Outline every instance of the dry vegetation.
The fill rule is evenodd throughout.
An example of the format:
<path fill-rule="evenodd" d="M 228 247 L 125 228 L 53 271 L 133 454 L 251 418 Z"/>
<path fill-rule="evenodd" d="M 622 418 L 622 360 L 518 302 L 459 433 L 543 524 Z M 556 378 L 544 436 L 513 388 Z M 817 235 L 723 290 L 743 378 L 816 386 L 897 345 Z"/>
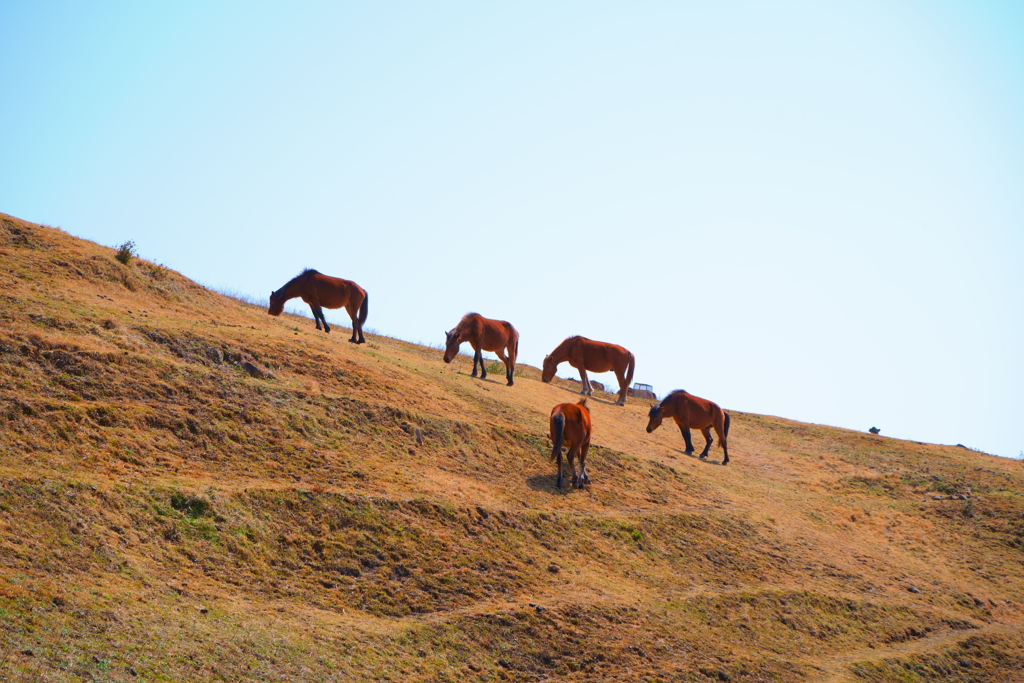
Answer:
<path fill-rule="evenodd" d="M 324 336 L 306 318 L 269 318 L 263 309 L 208 291 L 174 272 L 137 258 L 120 264 L 112 250 L 0 213 L 0 679 L 31 681 L 101 680 L 488 681 L 576 680 L 769 681 L 1024 681 L 1024 498 L 1024 465 L 960 448 L 922 444 L 733 411 L 730 466 L 722 468 L 717 447 L 707 463 L 685 455 L 675 429 L 644 433 L 647 402 L 592 401 L 597 448 L 591 451 L 592 491 L 555 491 L 545 417 L 553 403 L 573 399 L 567 382 L 543 385 L 535 368 L 522 367 L 515 388 L 468 378 L 469 357 L 444 366 L 438 351 L 375 335 L 362 348 L 346 343 L 343 329 Z"/>

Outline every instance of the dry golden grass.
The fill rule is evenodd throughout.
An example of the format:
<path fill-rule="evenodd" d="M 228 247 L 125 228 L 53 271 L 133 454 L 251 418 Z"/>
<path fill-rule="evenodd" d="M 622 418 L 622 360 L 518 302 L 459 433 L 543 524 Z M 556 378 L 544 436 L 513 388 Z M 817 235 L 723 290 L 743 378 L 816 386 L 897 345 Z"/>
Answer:
<path fill-rule="evenodd" d="M 964 449 L 916 443 L 733 411 L 730 466 L 722 468 L 719 448 L 705 461 L 683 455 L 680 434 L 668 425 L 651 435 L 645 433 L 647 401 L 615 407 L 609 395 L 592 400 L 596 447 L 590 453 L 590 491 L 555 491 L 546 422 L 552 404 L 574 399 L 570 382 L 540 383 L 537 369 L 523 366 L 515 387 L 468 378 L 469 357 L 444 366 L 439 351 L 375 335 L 361 348 L 347 343 L 344 329 L 325 336 L 307 318 L 267 316 L 263 309 L 209 291 L 173 272 L 140 259 L 120 264 L 111 250 L 0 213 L 0 676 L 10 680 L 419 680 L 930 681 L 1023 681 L 1024 465 Z M 240 367 L 248 361 L 267 375 L 253 378 Z"/>

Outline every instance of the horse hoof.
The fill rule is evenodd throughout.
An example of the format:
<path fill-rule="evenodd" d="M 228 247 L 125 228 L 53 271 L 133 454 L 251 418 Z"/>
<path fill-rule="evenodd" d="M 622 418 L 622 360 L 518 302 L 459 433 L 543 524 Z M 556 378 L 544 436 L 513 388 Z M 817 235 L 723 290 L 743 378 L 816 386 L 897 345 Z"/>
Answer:
<path fill-rule="evenodd" d="M 512 385 L 513 387 L 513 382 L 511 381 L 510 380 L 507 384 L 507 386 L 511 387 Z"/>

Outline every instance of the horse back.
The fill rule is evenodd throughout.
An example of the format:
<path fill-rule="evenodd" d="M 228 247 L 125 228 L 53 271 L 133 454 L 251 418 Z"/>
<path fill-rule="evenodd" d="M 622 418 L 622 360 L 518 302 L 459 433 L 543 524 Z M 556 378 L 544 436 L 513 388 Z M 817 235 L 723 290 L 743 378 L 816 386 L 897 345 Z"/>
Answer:
<path fill-rule="evenodd" d="M 556 405 L 551 415 L 562 414 L 565 418 L 565 434 L 566 442 L 571 444 L 580 445 L 589 439 L 592 427 L 590 412 L 584 405 L 569 403 Z"/>
<path fill-rule="evenodd" d="M 675 407 L 675 418 L 678 423 L 691 428 L 700 429 L 714 424 L 720 417 L 724 419 L 724 412 L 717 404 L 712 401 L 691 395 L 687 393 L 676 394 L 674 401 L 678 404 Z"/>
<path fill-rule="evenodd" d="M 601 342 L 588 339 L 582 337 L 578 337 L 579 348 L 583 356 L 585 369 L 596 372 L 605 372 L 613 369 L 624 370 L 629 360 L 630 352 L 622 346 L 605 342 Z"/>
<path fill-rule="evenodd" d="M 329 308 L 339 308 L 351 304 L 358 308 L 365 296 L 365 290 L 352 281 L 317 273 L 310 273 L 309 284 L 321 306 Z"/>

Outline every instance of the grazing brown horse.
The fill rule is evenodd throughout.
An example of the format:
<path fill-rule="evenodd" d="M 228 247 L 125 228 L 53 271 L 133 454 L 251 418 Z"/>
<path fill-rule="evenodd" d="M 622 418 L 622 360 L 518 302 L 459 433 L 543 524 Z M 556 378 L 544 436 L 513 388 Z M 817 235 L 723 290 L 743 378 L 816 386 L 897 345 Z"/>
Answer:
<path fill-rule="evenodd" d="M 477 364 L 479 363 L 481 380 L 487 377 L 482 351 L 493 351 L 505 365 L 506 369 L 507 386 L 512 386 L 518 349 L 518 333 L 510 323 L 486 318 L 477 313 L 467 313 L 453 330 L 446 332 L 446 348 L 444 356 L 445 363 L 450 363 L 457 354 L 462 343 L 468 341 L 475 351 L 472 377 L 477 377 Z"/>
<path fill-rule="evenodd" d="M 572 485 L 581 489 L 590 482 L 585 465 L 591 439 L 592 426 L 590 413 L 586 405 L 585 397 L 575 404 L 563 403 L 553 407 L 550 418 L 550 434 L 553 444 L 551 460 L 557 460 L 558 472 L 556 486 L 561 489 L 563 480 L 562 453 L 563 446 L 568 447 L 567 458 L 572 475 Z M 574 462 L 578 457 L 579 463 L 579 474 L 577 474 Z"/>
<path fill-rule="evenodd" d="M 550 382 L 556 371 L 558 364 L 566 361 L 580 372 L 582 385 L 581 394 L 592 395 L 593 391 L 586 373 L 587 370 L 600 373 L 614 370 L 620 387 L 617 405 L 624 405 L 629 384 L 632 380 L 635 364 L 635 356 L 623 347 L 613 344 L 595 341 L 579 336 L 572 336 L 560 343 L 550 355 L 546 356 L 543 362 L 542 382 Z"/>
<path fill-rule="evenodd" d="M 359 344 L 364 343 L 363 328 L 368 312 L 368 296 L 365 290 L 354 282 L 321 274 L 317 270 L 306 269 L 278 290 L 271 293 L 268 313 L 276 317 L 282 313 L 285 302 L 298 296 L 310 306 L 316 323 L 316 329 L 321 329 L 321 320 L 324 332 L 329 333 L 330 328 L 323 314 L 322 308 L 334 309 L 344 307 L 349 314 L 352 321 L 352 336 L 348 341 Z"/>
<path fill-rule="evenodd" d="M 701 430 L 706 440 L 706 445 L 699 457 L 703 459 L 707 456 L 712 443 L 711 428 L 717 433 L 724 455 L 723 466 L 729 462 L 727 443 L 730 421 L 730 415 L 714 402 L 691 395 L 683 390 L 675 390 L 650 409 L 647 432 L 652 433 L 662 422 L 663 418 L 670 417 L 674 419 L 680 429 L 686 445 L 685 453 L 690 456 L 694 451 L 690 430 L 692 428 Z"/>

